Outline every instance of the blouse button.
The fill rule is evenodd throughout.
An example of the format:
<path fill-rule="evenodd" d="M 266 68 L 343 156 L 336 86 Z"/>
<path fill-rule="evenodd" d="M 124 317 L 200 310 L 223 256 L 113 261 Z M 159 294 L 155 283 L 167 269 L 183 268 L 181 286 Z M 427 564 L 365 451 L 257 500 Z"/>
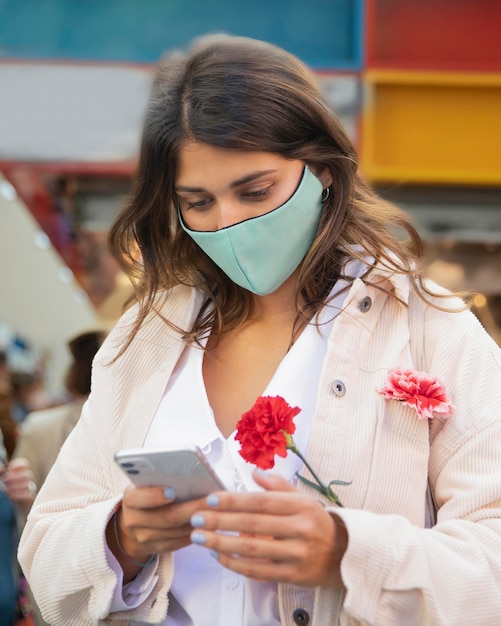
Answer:
<path fill-rule="evenodd" d="M 331 391 L 336 395 L 340 397 L 344 396 L 346 392 L 346 387 L 344 383 L 340 380 L 334 380 L 331 384 Z"/>
<path fill-rule="evenodd" d="M 294 623 L 298 625 L 305 626 L 310 623 L 310 618 L 309 613 L 304 609 L 300 608 L 293 610 L 293 617 Z"/>
<path fill-rule="evenodd" d="M 372 305 L 372 300 L 369 296 L 365 296 L 359 303 L 358 307 L 361 312 L 365 313 L 369 311 L 371 309 Z"/>

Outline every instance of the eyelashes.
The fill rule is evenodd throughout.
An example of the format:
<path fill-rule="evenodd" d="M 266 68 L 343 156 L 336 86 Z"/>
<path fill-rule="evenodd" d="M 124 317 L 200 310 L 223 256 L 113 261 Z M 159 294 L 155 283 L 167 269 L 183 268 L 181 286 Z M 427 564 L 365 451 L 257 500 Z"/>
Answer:
<path fill-rule="evenodd" d="M 271 195 L 271 193 L 273 185 L 271 185 L 267 187 L 259 190 L 246 192 L 241 195 L 244 197 L 246 197 L 259 199 L 263 199 Z"/>
<path fill-rule="evenodd" d="M 272 184 L 262 189 L 252 190 L 241 192 L 239 195 L 244 202 L 257 202 L 265 200 L 270 197 L 274 185 Z M 179 204 L 187 210 L 194 210 L 202 212 L 210 207 L 213 201 L 212 197 L 203 198 L 191 201 L 177 197 Z"/>

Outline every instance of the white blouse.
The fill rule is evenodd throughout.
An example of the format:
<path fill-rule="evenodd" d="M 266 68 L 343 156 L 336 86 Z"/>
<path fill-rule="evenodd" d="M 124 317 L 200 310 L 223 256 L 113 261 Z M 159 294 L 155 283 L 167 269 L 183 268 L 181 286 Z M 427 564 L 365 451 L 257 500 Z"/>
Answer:
<path fill-rule="evenodd" d="M 174 553 L 174 578 L 170 594 L 168 615 L 163 624 L 171 626 L 214 624 L 221 626 L 249 626 L 258 625 L 276 626 L 280 625 L 276 583 L 252 580 L 222 567 L 206 548 L 191 545 Z M 202 372 L 203 351 L 198 346 L 186 346 L 172 374 L 144 442 L 144 447 L 155 447 L 189 444 L 200 447 L 228 490 L 250 491 L 260 489 L 251 477 L 254 465 L 244 461 L 239 453 L 240 444 L 235 439 L 235 431 L 226 439 L 219 430 L 207 397 Z M 292 406 L 299 406 L 302 410 L 295 418 L 296 429 L 294 439 L 299 449 L 306 452 L 311 424 L 315 410 L 318 383 L 327 347 L 327 341 L 333 322 L 343 303 L 345 294 L 336 295 L 346 284 L 339 280 L 329 303 L 317 316 L 318 324 L 309 323 L 281 362 L 262 395 L 281 395 Z M 112 604 L 111 612 L 137 607 L 155 584 L 155 565 L 144 568 L 136 578 L 122 588 L 121 570 L 110 551 L 108 557 L 110 564 L 120 577 Z M 294 483 L 302 462 L 290 451 L 286 458 L 276 457 L 275 467 L 270 471 L 281 475 Z"/>

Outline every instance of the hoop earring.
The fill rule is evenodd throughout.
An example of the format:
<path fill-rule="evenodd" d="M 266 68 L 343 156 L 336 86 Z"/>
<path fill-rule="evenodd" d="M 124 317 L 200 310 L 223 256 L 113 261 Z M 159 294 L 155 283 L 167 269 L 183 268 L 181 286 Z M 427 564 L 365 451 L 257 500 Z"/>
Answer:
<path fill-rule="evenodd" d="M 330 187 L 326 187 L 323 191 L 321 198 L 321 201 L 324 202 L 329 198 L 330 194 Z"/>

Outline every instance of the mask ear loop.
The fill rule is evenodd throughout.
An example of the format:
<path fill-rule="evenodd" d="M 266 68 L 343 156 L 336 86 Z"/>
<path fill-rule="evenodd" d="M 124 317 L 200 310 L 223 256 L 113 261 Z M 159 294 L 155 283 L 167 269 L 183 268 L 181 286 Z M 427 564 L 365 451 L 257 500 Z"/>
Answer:
<path fill-rule="evenodd" d="M 330 194 L 330 187 L 326 187 L 322 192 L 321 201 L 324 202 L 329 198 Z"/>

